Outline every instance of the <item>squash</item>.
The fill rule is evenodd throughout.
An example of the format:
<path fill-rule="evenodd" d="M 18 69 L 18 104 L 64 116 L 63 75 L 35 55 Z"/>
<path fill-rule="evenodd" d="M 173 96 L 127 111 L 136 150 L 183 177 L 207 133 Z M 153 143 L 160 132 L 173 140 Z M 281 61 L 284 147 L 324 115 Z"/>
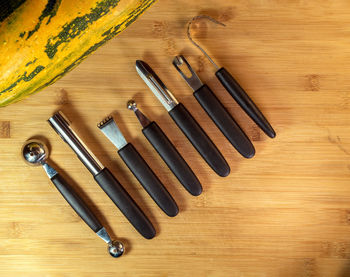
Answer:
<path fill-rule="evenodd" d="M 7 9 L 0 5 L 0 106 L 6 106 L 40 90 L 53 83 L 76 66 L 90 54 L 107 41 L 117 35 L 137 19 L 137 17 L 156 1 L 154 0 L 43 0 L 10 0 L 7 5 Z"/>

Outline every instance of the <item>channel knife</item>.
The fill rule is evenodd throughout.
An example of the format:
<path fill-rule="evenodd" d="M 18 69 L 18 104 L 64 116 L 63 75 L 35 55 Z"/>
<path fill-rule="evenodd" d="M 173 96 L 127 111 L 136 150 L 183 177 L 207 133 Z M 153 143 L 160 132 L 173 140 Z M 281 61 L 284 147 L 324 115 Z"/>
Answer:
<path fill-rule="evenodd" d="M 147 192 L 156 203 L 168 216 L 172 217 L 178 215 L 178 207 L 175 201 L 167 190 L 133 145 L 127 142 L 113 118 L 109 116 L 99 123 L 98 127 L 111 142 L 117 147 L 119 155 L 130 170 Z"/>
<path fill-rule="evenodd" d="M 166 109 L 171 117 L 207 163 L 218 175 L 224 177 L 228 175 L 230 171 L 230 167 L 218 149 L 198 123 L 193 117 L 183 104 L 178 102 L 172 94 L 148 64 L 140 60 L 136 60 L 136 69 L 138 73 L 154 94 Z"/>

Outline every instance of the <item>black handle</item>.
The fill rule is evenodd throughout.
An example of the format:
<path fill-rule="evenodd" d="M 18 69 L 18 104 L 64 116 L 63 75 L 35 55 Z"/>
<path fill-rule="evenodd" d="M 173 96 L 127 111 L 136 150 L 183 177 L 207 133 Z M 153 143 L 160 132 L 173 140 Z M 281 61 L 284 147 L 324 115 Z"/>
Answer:
<path fill-rule="evenodd" d="M 205 132 L 182 103 L 178 103 L 169 113 L 177 125 L 208 164 L 218 175 L 223 177 L 227 176 L 230 172 L 230 168 L 226 161 L 218 149 Z"/>
<path fill-rule="evenodd" d="M 69 204 L 75 211 L 85 222 L 95 233 L 100 230 L 103 226 L 102 225 L 93 213 L 89 208 L 87 204 L 78 195 L 73 189 L 64 179 L 61 175 L 57 174 L 50 178 L 52 182 L 65 199 Z"/>
<path fill-rule="evenodd" d="M 119 150 L 118 152 L 121 157 L 125 163 L 143 187 L 156 203 L 167 215 L 172 217 L 178 214 L 178 207 L 175 201 L 164 186 L 159 179 L 141 156 L 132 144 L 128 143 L 128 144 Z"/>
<path fill-rule="evenodd" d="M 220 68 L 216 73 L 216 75 L 219 80 L 226 89 L 241 107 L 252 119 L 269 137 L 273 138 L 277 135 L 274 130 L 262 113 L 254 103 L 243 89 L 233 77 L 225 68 Z"/>
<path fill-rule="evenodd" d="M 207 85 L 204 85 L 194 92 L 194 95 L 197 100 L 210 117 L 225 136 L 241 155 L 247 158 L 252 158 L 255 154 L 255 149 L 253 145 L 247 136 L 220 101 Z"/>
<path fill-rule="evenodd" d="M 124 215 L 135 228 L 139 233 L 147 239 L 151 239 L 156 235 L 155 230 L 152 224 L 146 216 L 131 197 L 118 181 L 108 169 L 104 168 L 103 170 L 96 175 L 94 177 L 96 181 L 101 187 L 105 192 L 117 206 Z"/>
<path fill-rule="evenodd" d="M 162 130 L 157 123 L 153 121 L 142 130 L 143 133 L 148 140 L 164 161 L 180 182 L 192 195 L 196 196 L 200 195 L 202 191 L 202 187 L 199 181 L 196 176 L 181 155 Z"/>

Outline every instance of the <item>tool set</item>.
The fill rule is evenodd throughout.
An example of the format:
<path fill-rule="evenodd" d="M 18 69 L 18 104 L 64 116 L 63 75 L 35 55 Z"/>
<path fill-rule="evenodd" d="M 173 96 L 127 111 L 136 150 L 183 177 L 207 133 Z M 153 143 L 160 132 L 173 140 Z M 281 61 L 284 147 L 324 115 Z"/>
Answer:
<path fill-rule="evenodd" d="M 218 175 L 224 177 L 228 175 L 230 171 L 229 166 L 224 158 L 215 145 L 202 128 L 183 104 L 178 102 L 169 90 L 151 68 L 148 64 L 140 60 L 136 61 L 136 68 L 137 72 L 168 112 L 170 116 L 207 163 Z"/>
<path fill-rule="evenodd" d="M 192 89 L 194 92 L 193 94 L 197 100 L 224 135 L 243 157 L 250 158 L 255 155 L 255 149 L 251 142 L 247 136 L 235 121 L 223 105 L 207 85 L 202 83 L 197 75 L 184 57 L 185 56 L 176 56 L 173 61 L 173 64 L 187 83 Z M 184 64 L 185 64 L 192 75 L 188 78 L 185 74 L 179 67 Z"/>
<path fill-rule="evenodd" d="M 95 180 L 99 185 L 115 204 L 140 234 L 149 240 L 155 236 L 155 230 L 152 224 L 139 207 L 119 182 L 109 170 L 109 169 L 103 166 L 75 133 L 70 127 L 62 112 L 56 112 L 48 121 L 51 126 L 70 147 L 75 152 L 79 159 L 87 168 L 93 176 Z"/>
<path fill-rule="evenodd" d="M 103 166 L 73 130 L 68 120 L 59 110 L 48 119 L 49 124 L 70 147 L 92 175 L 95 180 L 137 231 L 146 239 L 151 239 L 157 234 L 151 222 L 109 169 Z M 177 126 L 184 134 L 204 160 L 219 176 L 224 177 L 228 176 L 230 172 L 230 167 L 214 143 L 200 125 L 189 110 L 177 100 L 163 82 L 146 62 L 137 59 L 136 64 L 136 71 L 164 107 Z M 229 112 L 209 87 L 201 81 L 184 56 L 180 55 L 174 58 L 173 65 L 193 91 L 193 95 L 218 128 L 237 151 L 245 158 L 252 158 L 255 154 L 255 148 L 248 137 Z M 117 153 L 145 190 L 164 213 L 171 217 L 177 216 L 179 210 L 177 204 L 164 185 L 133 145 L 125 139 L 116 122 L 112 116 L 108 116 L 97 125 L 100 130 L 111 142 L 118 149 Z M 120 257 L 124 252 L 124 246 L 122 242 L 112 240 L 106 230 L 93 212 L 80 196 L 56 170 L 47 163 L 48 150 L 44 143 L 38 140 L 28 140 L 22 148 L 22 156 L 29 165 L 41 165 L 52 182 L 72 208 L 97 235 L 108 244 L 108 251 L 112 257 Z M 142 132 L 146 138 L 184 188 L 193 196 L 199 196 L 202 192 L 202 185 L 193 171 L 171 141 L 156 122 L 149 120 L 138 108 L 134 100 L 129 100 L 126 107 L 134 112 L 142 127 Z M 193 21 L 203 18 L 218 24 L 224 25 L 208 16 L 197 16 L 188 24 L 187 33 L 188 37 L 193 44 L 198 47 L 217 69 L 215 74 L 222 84 L 240 106 L 269 137 L 274 138 L 276 133 L 264 116 L 247 94 L 225 68 L 219 68 L 209 56 L 191 37 L 190 28 Z"/>

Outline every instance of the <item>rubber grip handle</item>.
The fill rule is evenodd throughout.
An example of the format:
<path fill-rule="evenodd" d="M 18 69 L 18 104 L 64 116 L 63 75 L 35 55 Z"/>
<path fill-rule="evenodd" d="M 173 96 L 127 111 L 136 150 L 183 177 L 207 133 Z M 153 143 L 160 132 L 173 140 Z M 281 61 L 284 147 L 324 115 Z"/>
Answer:
<path fill-rule="evenodd" d="M 152 224 L 143 212 L 127 192 L 119 182 L 107 168 L 105 168 L 94 177 L 96 181 L 129 221 L 141 235 L 147 239 L 150 239 L 154 237 L 156 233 L 154 228 Z"/>
<path fill-rule="evenodd" d="M 195 196 L 200 195 L 202 191 L 202 187 L 199 181 L 195 175 L 192 170 L 175 147 L 156 122 L 153 121 L 142 130 L 143 133 L 148 140 L 169 168 L 188 192 Z"/>
<path fill-rule="evenodd" d="M 216 75 L 219 80 L 225 88 L 231 95 L 235 100 L 241 107 L 252 119 L 269 137 L 273 138 L 277 135 L 274 130 L 262 113 L 254 103 L 243 89 L 228 71 L 224 68 L 220 68 L 216 73 Z"/>
<path fill-rule="evenodd" d="M 246 158 L 252 158 L 255 154 L 255 149 L 253 145 L 247 136 L 220 101 L 207 85 L 204 85 L 194 92 L 194 96 L 206 112 L 216 125 L 235 148 L 240 154 Z"/>
<path fill-rule="evenodd" d="M 168 112 L 177 125 L 208 164 L 218 175 L 223 177 L 227 176 L 230 172 L 230 168 L 228 164 L 218 149 L 205 132 L 182 103 L 179 103 L 171 110 Z"/>
<path fill-rule="evenodd" d="M 128 143 L 128 144 L 119 150 L 118 152 L 121 157 L 130 170 L 134 175 L 143 187 L 160 208 L 169 216 L 172 217 L 177 215 L 179 210 L 177 205 L 175 201 L 159 179 L 138 152 L 132 144 Z"/>
<path fill-rule="evenodd" d="M 61 193 L 64 198 L 75 211 L 82 219 L 95 233 L 100 230 L 103 226 L 102 225 L 88 206 L 83 200 L 65 180 L 61 175 L 57 174 L 50 178 L 52 182 L 60 193 Z"/>

